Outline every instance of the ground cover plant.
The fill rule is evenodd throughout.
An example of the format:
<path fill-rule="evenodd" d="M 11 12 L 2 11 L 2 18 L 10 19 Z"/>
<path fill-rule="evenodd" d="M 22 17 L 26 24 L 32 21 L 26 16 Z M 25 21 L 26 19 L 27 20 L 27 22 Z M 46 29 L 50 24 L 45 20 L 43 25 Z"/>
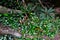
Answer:
<path fill-rule="evenodd" d="M 25 0 L 26 1 L 26 3 L 24 1 L 21 2 L 21 1 L 17 0 L 17 1 L 12 1 L 12 0 L 11 1 L 8 1 L 8 2 L 3 0 L 3 1 L 1 1 L 0 5 L 8 7 L 8 8 L 11 8 L 11 9 L 13 8 L 13 9 L 16 9 L 16 10 L 18 9 L 22 11 L 22 13 L 15 13 L 12 11 L 8 13 L 0 13 L 0 21 L 3 25 L 8 26 L 12 29 L 14 29 L 21 33 L 22 36 L 19 38 L 14 37 L 12 35 L 2 35 L 0 36 L 0 40 L 55 40 L 55 36 L 56 36 L 56 34 L 59 34 L 60 33 L 60 20 L 59 17 L 57 17 L 55 18 L 55 14 L 56 14 L 55 9 L 52 7 L 49 8 L 41 5 L 41 2 L 40 1 L 32 1 L 31 2 L 27 0 Z M 17 3 L 15 5 L 12 4 Z M 5 2 L 6 4 L 4 4 Z M 9 4 L 8 3 L 9 2 Z M 38 2 L 39 2 L 39 3 Z M 3 4 L 3 5 L 2 4 Z M 7 5 L 8 4 L 8 5 Z M 12 5 L 13 5 L 13 6 Z M 16 7 L 15 7 L 16 6 Z"/>

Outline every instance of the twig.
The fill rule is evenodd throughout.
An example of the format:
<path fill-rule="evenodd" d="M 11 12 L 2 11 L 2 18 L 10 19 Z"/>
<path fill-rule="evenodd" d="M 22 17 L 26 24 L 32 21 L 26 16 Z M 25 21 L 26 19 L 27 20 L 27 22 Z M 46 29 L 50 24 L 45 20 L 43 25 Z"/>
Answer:
<path fill-rule="evenodd" d="M 25 1 L 26 0 L 22 0 L 23 5 L 26 9 L 27 7 Z"/>
<path fill-rule="evenodd" d="M 38 0 L 41 6 L 45 9 L 45 7 L 42 3 L 41 0 Z"/>
<path fill-rule="evenodd" d="M 27 13 L 26 16 L 24 16 L 23 20 L 20 20 L 20 23 L 23 24 L 28 18 Z"/>
<path fill-rule="evenodd" d="M 16 0 L 17 2 L 19 1 L 17 0 Z"/>

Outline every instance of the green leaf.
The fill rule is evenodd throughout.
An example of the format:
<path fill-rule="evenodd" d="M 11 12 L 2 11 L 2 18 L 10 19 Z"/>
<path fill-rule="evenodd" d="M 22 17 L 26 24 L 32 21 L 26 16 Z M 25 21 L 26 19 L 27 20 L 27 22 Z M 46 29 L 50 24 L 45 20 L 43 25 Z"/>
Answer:
<path fill-rule="evenodd" d="M 50 13 L 54 12 L 54 10 L 51 6 L 51 8 L 49 8 L 48 13 Z"/>
<path fill-rule="evenodd" d="M 8 13 L 4 13 L 3 15 L 5 16 L 9 16 Z"/>

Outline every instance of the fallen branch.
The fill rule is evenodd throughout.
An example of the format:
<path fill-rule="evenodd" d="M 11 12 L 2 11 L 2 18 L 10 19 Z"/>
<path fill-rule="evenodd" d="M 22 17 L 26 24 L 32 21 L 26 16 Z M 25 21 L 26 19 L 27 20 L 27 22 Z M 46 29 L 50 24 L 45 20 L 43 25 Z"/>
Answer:
<path fill-rule="evenodd" d="M 1 6 L 0 7 L 0 13 L 9 13 L 13 12 L 14 13 L 23 13 L 23 12 L 19 10 L 11 9 Z"/>
<path fill-rule="evenodd" d="M 1 34 L 4 35 L 8 35 L 6 34 L 11 35 L 17 37 L 21 38 L 20 37 L 22 36 L 19 32 L 15 30 L 10 28 L 9 26 L 4 26 L 1 22 L 0 25 L 0 36 Z"/>

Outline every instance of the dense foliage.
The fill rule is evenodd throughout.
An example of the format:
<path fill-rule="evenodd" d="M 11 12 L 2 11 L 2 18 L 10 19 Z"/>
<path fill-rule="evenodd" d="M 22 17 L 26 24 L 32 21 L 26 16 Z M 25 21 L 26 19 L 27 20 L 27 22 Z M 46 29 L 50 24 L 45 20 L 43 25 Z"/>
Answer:
<path fill-rule="evenodd" d="M 37 6 L 35 5 L 35 3 L 32 1 L 32 3 L 29 3 L 27 4 L 27 8 L 24 7 L 21 3 L 21 1 L 19 1 L 17 2 L 17 1 L 13 1 L 11 0 L 9 1 L 9 3 L 7 1 L 3 1 L 0 3 L 2 5 L 3 4 L 7 6 L 11 6 L 11 7 L 14 7 L 14 9 L 20 9 L 23 13 L 17 13 L 15 14 L 13 13 L 13 11 L 11 13 L 4 13 L 4 14 L 0 13 L 0 22 L 2 22 L 4 25 L 10 26 L 11 28 L 13 28 L 13 29 L 20 31 L 20 33 L 22 33 L 22 37 L 21 38 L 16 38 L 17 40 L 32 40 L 33 39 L 33 40 L 43 40 L 42 36 L 46 35 L 47 36 L 51 38 L 54 38 L 55 34 L 57 34 L 59 32 L 59 28 L 60 28 L 60 19 L 58 18 L 55 19 L 55 12 L 54 12 L 54 9 L 52 7 L 48 9 L 48 8 L 43 9 L 40 4 L 37 4 Z M 12 37 L 7 35 L 7 36 L 3 36 L 3 37 L 2 36 L 0 37 L 1 38 L 1 40 L 5 39 L 4 40 L 8 40 L 5 38 L 8 37 L 9 40 L 14 40 L 11 38 Z M 27 16 L 27 18 L 24 20 L 25 16 Z M 35 10 L 32 9 L 36 6 Z M 19 4 L 16 8 L 15 6 L 18 4 Z M 24 20 L 22 24 L 22 21 L 21 20 Z M 11 3 L 11 2 L 14 2 L 14 3 Z M 5 2 L 6 4 L 4 4 Z M 16 5 L 14 6 L 14 4 Z M 20 30 L 19 28 L 21 28 Z M 37 2 L 35 1 L 37 3 L 38 1 Z M 38 6 L 38 5 L 40 5 Z M 16 3 L 16 4 L 15 3 Z M 20 4 L 21 4 L 21 5 Z M 13 5 L 13 6 L 12 5 Z M 18 29 L 19 29 L 19 30 Z M 10 39 L 9 39 L 10 38 Z"/>

